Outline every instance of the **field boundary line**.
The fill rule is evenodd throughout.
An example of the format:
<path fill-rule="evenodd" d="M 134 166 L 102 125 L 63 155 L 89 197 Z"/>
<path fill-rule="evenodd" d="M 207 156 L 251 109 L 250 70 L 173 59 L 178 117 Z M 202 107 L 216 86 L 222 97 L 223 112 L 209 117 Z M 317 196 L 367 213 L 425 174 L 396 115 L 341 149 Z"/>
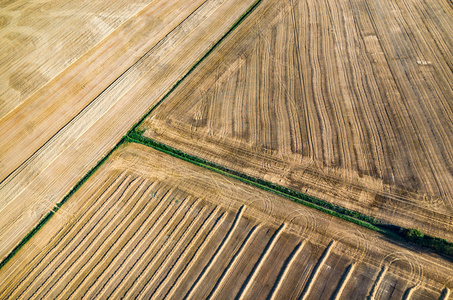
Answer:
<path fill-rule="evenodd" d="M 42 228 L 64 203 L 66 203 L 71 196 L 90 178 L 93 173 L 101 167 L 114 151 L 120 147 L 125 141 L 124 136 L 110 151 L 97 162 L 95 166 L 88 171 L 76 184 L 60 202 L 56 204 L 56 207 L 49 211 L 27 235 L 0 261 L 0 270 L 4 267 L 25 244 Z M 194 71 L 196 67 L 218 47 L 227 37 L 236 28 L 251 14 L 262 1 L 263 0 L 256 0 L 224 34 L 190 69 L 186 74 L 182 76 L 158 102 L 133 126 L 129 132 L 135 131 L 145 120 L 181 83 L 184 79 Z"/>
<path fill-rule="evenodd" d="M 453 260 L 453 243 L 441 238 L 429 236 L 424 234 L 417 229 L 407 229 L 360 213 L 305 194 L 268 181 L 250 176 L 184 152 L 144 136 L 141 131 L 130 131 L 124 138 L 124 142 L 140 144 L 157 150 L 193 164 L 240 181 L 272 193 L 286 198 L 292 201 L 331 215 L 382 234 L 397 242 L 409 243 L 418 247 L 423 248 L 441 255 L 449 260 Z"/>

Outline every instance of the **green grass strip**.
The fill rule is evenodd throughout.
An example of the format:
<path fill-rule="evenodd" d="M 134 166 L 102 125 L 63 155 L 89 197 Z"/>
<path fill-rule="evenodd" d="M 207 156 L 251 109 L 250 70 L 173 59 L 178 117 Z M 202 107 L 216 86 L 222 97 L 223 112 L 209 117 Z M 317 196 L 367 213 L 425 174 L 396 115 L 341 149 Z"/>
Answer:
<path fill-rule="evenodd" d="M 69 199 L 90 177 L 97 170 L 101 167 L 110 156 L 120 145 L 124 143 L 125 139 L 124 136 L 109 153 L 102 158 L 96 165 L 85 174 L 69 192 L 63 199 L 63 200 L 57 203 L 40 221 L 20 242 L 19 244 L 15 246 L 11 252 L 0 262 L 0 269 L 9 261 L 10 261 L 15 254 L 40 230 L 50 219 Z"/>
<path fill-rule="evenodd" d="M 291 199 L 296 202 L 305 203 L 322 208 L 340 215 L 345 219 L 364 222 L 373 225 L 385 224 L 385 223 L 376 219 L 354 211 L 349 210 L 344 208 L 302 193 L 273 183 L 260 179 L 252 177 L 206 160 L 188 154 L 143 136 L 138 132 L 129 132 L 126 137 L 127 141 L 139 143 L 149 146 L 169 154 L 190 162 L 207 168 L 222 174 L 230 176 L 240 180 L 254 185 L 260 188 L 268 190 Z"/>
<path fill-rule="evenodd" d="M 36 233 L 36 232 L 46 224 L 54 214 L 54 213 L 55 212 L 51 211 L 46 214 L 34 228 L 21 240 L 19 244 L 15 246 L 11 252 L 0 262 L 0 269 L 10 261 L 13 257 Z"/>
<path fill-rule="evenodd" d="M 453 244 L 444 239 L 428 236 L 415 229 L 408 229 L 387 223 L 372 217 L 334 205 L 328 202 L 304 194 L 276 184 L 252 177 L 186 153 L 143 136 L 140 132 L 129 132 L 125 138 L 125 142 L 129 142 L 142 144 L 196 165 L 235 179 L 286 198 L 309 207 L 377 232 L 381 233 L 394 240 L 409 242 L 428 249 L 439 254 L 453 258 Z"/>
<path fill-rule="evenodd" d="M 164 100 L 188 77 L 201 63 L 204 60 L 229 36 L 251 13 L 255 10 L 262 1 L 263 0 L 256 0 L 241 16 L 215 44 L 199 59 L 195 63 L 183 77 L 177 81 L 163 97 L 153 106 L 151 108 L 137 123 L 133 125 L 129 132 L 136 131 L 138 126 L 140 126 L 144 121 Z"/>
<path fill-rule="evenodd" d="M 108 158 L 125 140 L 124 136 L 110 152 L 105 156 L 91 169 L 88 172 L 70 191 L 51 211 L 47 213 L 43 219 L 37 224 L 35 228 L 26 235 L 21 241 L 0 263 L 0 269 L 24 246 L 26 242 L 30 240 L 43 225 L 52 217 L 54 213 L 58 211 L 64 203 L 66 203 L 69 199 L 91 176 L 95 171 L 99 169 Z M 182 78 L 178 80 L 164 96 L 131 128 L 129 132 L 133 132 L 157 107 L 159 105 L 175 90 L 187 76 L 191 74 L 200 63 L 207 57 L 226 39 L 229 34 L 251 14 L 262 1 L 263 0 L 256 0 L 247 10 L 211 48 L 198 60 L 196 62 Z"/>
<path fill-rule="evenodd" d="M 69 192 L 63 199 L 62 201 L 61 201 L 56 204 L 56 208 L 54 208 L 55 211 L 59 209 L 63 204 L 67 202 L 72 195 L 79 190 L 82 185 L 103 165 L 110 156 L 118 147 L 124 143 L 125 140 L 124 136 L 115 146 L 114 148 L 109 151 L 107 155 L 106 155 L 100 160 L 99 160 L 97 164 L 85 174 Z"/>

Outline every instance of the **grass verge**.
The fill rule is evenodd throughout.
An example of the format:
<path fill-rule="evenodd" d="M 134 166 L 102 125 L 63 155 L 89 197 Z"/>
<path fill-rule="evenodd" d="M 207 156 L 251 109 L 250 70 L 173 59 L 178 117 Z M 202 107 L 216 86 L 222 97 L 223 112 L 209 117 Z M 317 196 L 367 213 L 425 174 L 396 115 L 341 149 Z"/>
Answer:
<path fill-rule="evenodd" d="M 380 233 L 392 239 L 411 243 L 428 249 L 439 254 L 453 258 L 453 244 L 444 239 L 425 235 L 416 229 L 408 229 L 387 223 L 377 219 L 330 203 L 276 184 L 252 177 L 205 160 L 200 158 L 183 152 L 143 136 L 140 132 L 134 131 L 130 131 L 125 138 L 126 142 L 138 143 L 155 149 L 183 160 L 251 185 L 289 199 L 293 201 L 318 210 L 328 214 Z"/>
<path fill-rule="evenodd" d="M 211 46 L 205 54 L 199 59 L 195 63 L 183 77 L 176 82 L 170 89 L 162 98 L 161 100 L 151 107 L 151 109 L 130 129 L 129 133 L 135 132 L 138 126 L 140 126 L 149 115 L 170 95 L 194 70 L 198 67 L 200 63 L 210 55 L 230 34 L 235 29 L 253 12 L 262 1 L 263 0 L 256 0 L 241 16 L 224 34 L 215 44 Z"/>
<path fill-rule="evenodd" d="M 54 208 L 43 217 L 40 221 L 13 249 L 0 263 L 0 270 L 33 236 L 61 207 L 91 176 L 108 158 L 125 140 L 127 136 L 122 138 L 112 150 L 106 155 L 78 182 L 63 199 L 63 200 L 56 204 Z M 206 53 L 199 59 L 195 63 L 183 77 L 177 81 L 163 97 L 154 105 L 150 109 L 131 129 L 128 134 L 136 131 L 136 129 L 152 112 L 159 105 L 180 85 L 182 81 L 194 71 L 196 67 L 218 47 L 234 29 L 246 19 L 256 8 L 263 0 L 256 0 L 241 16 L 224 34 L 214 45 L 210 47 Z"/>
<path fill-rule="evenodd" d="M 10 261 L 15 254 L 33 237 L 35 233 L 47 223 L 54 214 L 54 211 L 51 211 L 47 213 L 33 229 L 33 230 L 28 233 L 21 241 L 18 245 L 16 245 L 13 249 L 0 263 L 0 269 L 9 261 Z"/>
<path fill-rule="evenodd" d="M 106 155 L 91 169 L 77 183 L 62 200 L 55 205 L 52 210 L 47 213 L 39 222 L 13 249 L 0 263 L 0 269 L 9 262 L 18 251 L 43 227 L 57 211 L 61 208 L 63 204 L 67 202 L 70 197 L 87 181 L 92 174 L 101 167 L 110 156 L 120 145 L 124 143 L 125 139 L 124 136 L 109 153 Z"/>

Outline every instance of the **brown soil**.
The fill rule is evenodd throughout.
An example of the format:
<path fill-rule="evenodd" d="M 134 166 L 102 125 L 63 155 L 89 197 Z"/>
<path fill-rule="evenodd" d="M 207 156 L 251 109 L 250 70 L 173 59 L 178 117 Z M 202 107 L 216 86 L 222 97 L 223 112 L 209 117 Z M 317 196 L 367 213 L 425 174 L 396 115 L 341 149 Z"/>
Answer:
<path fill-rule="evenodd" d="M 453 7 L 445 1 L 412 0 L 382 1 L 355 0 L 291 1 L 264 0 L 256 11 L 153 113 L 142 127 L 146 136 L 183 151 L 244 173 L 276 183 L 407 228 L 417 228 L 428 234 L 453 240 L 453 105 L 453 52 Z"/>
<path fill-rule="evenodd" d="M 0 298 L 108 298 L 133 297 L 180 298 L 185 295 L 192 299 L 213 297 L 223 299 L 239 298 L 304 299 L 363 299 L 369 295 L 381 299 L 400 299 L 409 292 L 413 299 L 439 298 L 445 287 L 452 289 L 451 275 L 452 263 L 435 256 L 422 253 L 389 242 L 381 235 L 308 208 L 213 172 L 182 161 L 141 145 L 132 144 L 121 147 L 86 183 L 0 272 Z"/>
<path fill-rule="evenodd" d="M 31 96 L 18 107 L 0 120 L 0 139 L 2 143 L 0 154 L 0 257 L 4 257 L 26 234 L 53 205 L 62 199 L 84 174 L 100 160 L 120 139 L 190 68 L 232 25 L 249 7 L 253 1 L 225 0 L 189 1 L 176 0 L 172 1 L 156 0 L 118 28 L 50 82 Z"/>

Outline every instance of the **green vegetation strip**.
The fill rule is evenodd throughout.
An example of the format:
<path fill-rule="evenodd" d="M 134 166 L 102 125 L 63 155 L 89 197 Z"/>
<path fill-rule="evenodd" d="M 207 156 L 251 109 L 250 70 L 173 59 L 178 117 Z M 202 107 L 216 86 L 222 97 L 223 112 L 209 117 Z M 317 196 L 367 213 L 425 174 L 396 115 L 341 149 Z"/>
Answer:
<path fill-rule="evenodd" d="M 138 132 L 130 132 L 126 137 L 126 141 L 138 143 L 151 147 L 184 160 L 211 170 L 221 174 L 226 175 L 241 181 L 271 192 L 288 198 L 294 201 L 319 210 L 379 232 L 383 231 L 375 226 L 379 221 L 368 216 L 333 205 L 330 203 L 304 194 L 279 185 L 274 184 L 261 179 L 255 178 L 230 169 L 225 167 L 188 154 L 143 136 Z"/>
<path fill-rule="evenodd" d="M 143 136 L 140 132 L 132 131 L 124 138 L 125 142 L 139 143 L 194 164 L 254 186 L 259 188 L 287 198 L 293 201 L 318 210 L 328 214 L 367 228 L 383 234 L 390 238 L 402 241 L 410 242 L 429 249 L 439 254 L 453 257 L 453 244 L 443 239 L 425 235 L 416 229 L 407 229 L 387 223 L 372 217 L 367 216 L 358 212 L 347 209 L 282 186 L 246 175 L 200 158 L 183 152 Z"/>
<path fill-rule="evenodd" d="M 57 203 L 53 209 L 44 216 L 34 229 L 27 234 L 21 241 L 0 263 L 0 269 L 24 246 L 26 242 L 30 240 L 33 236 L 58 210 L 90 177 L 108 158 L 120 145 L 124 143 L 125 139 L 123 137 L 117 145 L 92 168 L 71 190 L 63 199 L 61 202 Z M 197 66 L 215 50 L 237 26 L 243 22 L 256 8 L 263 0 L 257 0 L 246 11 L 212 47 L 196 62 L 182 78 L 178 80 L 162 98 L 132 127 L 129 133 L 133 132 L 155 109 L 159 105 L 179 86 L 184 79 L 194 71 Z"/>
<path fill-rule="evenodd" d="M 263 0 L 256 0 L 247 10 L 228 30 L 200 59 L 196 62 L 182 78 L 178 80 L 162 98 L 162 99 L 153 106 L 131 129 L 129 133 L 136 131 L 137 127 L 141 125 L 148 116 L 181 84 L 182 80 L 183 81 L 199 66 L 201 62 L 207 58 L 231 33 L 235 29 L 253 12 L 262 1 Z"/>
<path fill-rule="evenodd" d="M 45 216 L 33 229 L 33 230 L 28 233 L 21 241 L 0 263 L 0 269 L 10 260 L 11 260 L 14 255 L 33 237 L 35 233 L 47 223 L 54 214 L 54 212 L 50 210 Z"/>
<path fill-rule="evenodd" d="M 60 208 L 63 204 L 67 202 L 72 195 L 84 184 L 95 171 L 99 169 L 108 158 L 120 145 L 124 143 L 125 139 L 124 136 L 109 153 L 105 156 L 91 169 L 88 172 L 84 177 L 77 182 L 77 183 L 63 199 L 54 206 L 52 210 L 47 213 L 40 221 L 13 249 L 0 263 L 0 269 L 10 261 L 17 252 L 37 233 L 39 229 L 41 229 Z"/>

